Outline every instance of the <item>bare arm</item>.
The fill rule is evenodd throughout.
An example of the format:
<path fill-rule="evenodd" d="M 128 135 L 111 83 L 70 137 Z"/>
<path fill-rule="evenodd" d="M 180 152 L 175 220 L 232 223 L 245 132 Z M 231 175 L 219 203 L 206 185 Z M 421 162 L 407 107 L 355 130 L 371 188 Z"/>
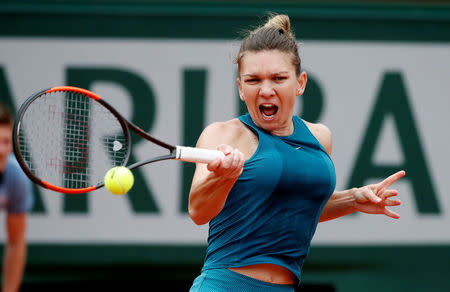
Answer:
<path fill-rule="evenodd" d="M 14 292 L 18 291 L 23 275 L 25 265 L 26 251 L 26 242 L 25 238 L 26 228 L 26 213 L 21 213 L 17 214 L 8 214 L 6 221 L 8 238 L 4 257 L 2 278 L 2 292 Z"/>
<path fill-rule="evenodd" d="M 400 205 L 402 201 L 389 199 L 390 198 L 398 194 L 398 190 L 388 189 L 391 185 L 405 175 L 405 171 L 399 171 L 377 184 L 368 185 L 360 188 L 354 188 L 347 190 L 334 192 L 325 206 L 319 219 L 319 222 L 330 220 L 358 211 L 369 214 L 383 214 L 395 219 L 401 218 L 399 214 L 388 209 L 387 207 Z"/>
<path fill-rule="evenodd" d="M 244 155 L 238 150 L 233 148 L 228 144 L 233 144 L 233 130 L 223 124 L 212 124 L 203 131 L 197 143 L 197 147 L 212 149 L 217 149 L 223 151 L 226 156 L 222 159 L 217 158 L 207 165 L 201 164 L 197 164 L 192 183 L 189 198 L 189 215 L 194 222 L 199 225 L 205 224 L 215 217 L 222 209 L 226 201 L 229 192 L 243 170 L 244 161 Z"/>
<path fill-rule="evenodd" d="M 396 200 L 388 199 L 398 194 L 397 190 L 387 190 L 391 185 L 405 175 L 405 171 L 400 171 L 390 176 L 380 183 L 341 191 L 335 191 L 326 204 L 319 219 L 319 222 L 327 221 L 347 215 L 358 211 L 370 214 L 383 214 L 392 218 L 397 219 L 401 216 L 385 207 L 396 206 L 401 204 L 401 200 Z M 332 145 L 332 137 L 331 132 L 324 124 L 317 124 L 307 123 L 309 129 L 318 140 L 331 157 Z"/>
<path fill-rule="evenodd" d="M 357 211 L 354 207 L 355 200 L 352 194 L 352 189 L 348 190 L 340 191 L 335 191 L 330 198 L 326 204 L 323 210 L 319 219 L 319 222 L 323 222 L 347 215 L 353 213 Z"/>

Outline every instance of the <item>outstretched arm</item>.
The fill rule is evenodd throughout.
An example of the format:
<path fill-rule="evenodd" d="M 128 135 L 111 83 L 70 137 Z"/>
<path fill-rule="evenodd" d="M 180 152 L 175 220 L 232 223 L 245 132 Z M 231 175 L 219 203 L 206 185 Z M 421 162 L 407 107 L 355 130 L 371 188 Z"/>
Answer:
<path fill-rule="evenodd" d="M 358 211 L 369 214 L 383 214 L 395 219 L 401 218 L 399 214 L 388 209 L 388 207 L 401 205 L 401 201 L 397 199 L 389 199 L 392 197 L 397 195 L 398 191 L 393 189 L 389 189 L 390 186 L 405 175 L 405 171 L 402 170 L 390 176 L 378 184 L 374 184 L 342 191 L 338 191 L 334 192 L 325 206 L 320 217 L 319 222 L 331 220 Z"/>
<path fill-rule="evenodd" d="M 335 191 L 332 195 L 327 203 L 324 207 L 319 222 L 327 221 L 353 213 L 357 211 L 370 214 L 383 214 L 392 218 L 398 219 L 401 215 L 386 208 L 388 207 L 401 205 L 401 201 L 397 199 L 389 199 L 397 195 L 398 191 L 388 188 L 394 183 L 405 175 L 405 171 L 402 170 L 390 176 L 378 184 L 374 184 L 342 191 Z M 331 132 L 324 124 L 315 124 L 307 122 L 307 126 L 331 157 L 332 147 L 332 137 Z"/>

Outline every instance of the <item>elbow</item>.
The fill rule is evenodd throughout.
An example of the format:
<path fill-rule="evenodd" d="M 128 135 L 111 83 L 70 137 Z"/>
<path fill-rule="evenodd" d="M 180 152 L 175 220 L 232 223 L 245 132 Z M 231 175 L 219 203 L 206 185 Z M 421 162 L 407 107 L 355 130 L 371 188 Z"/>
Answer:
<path fill-rule="evenodd" d="M 203 216 L 202 216 L 201 212 L 198 211 L 193 208 L 189 207 L 188 213 L 189 212 L 190 219 L 197 225 L 203 225 L 209 222 L 211 220 L 209 220 Z"/>
<path fill-rule="evenodd" d="M 208 206 L 204 204 L 206 203 L 198 199 L 198 196 L 193 195 L 195 194 L 190 194 L 189 198 L 188 209 L 189 216 L 193 222 L 197 225 L 203 225 L 207 223 L 212 219 L 208 217 L 208 213 L 207 210 L 209 210 Z"/>

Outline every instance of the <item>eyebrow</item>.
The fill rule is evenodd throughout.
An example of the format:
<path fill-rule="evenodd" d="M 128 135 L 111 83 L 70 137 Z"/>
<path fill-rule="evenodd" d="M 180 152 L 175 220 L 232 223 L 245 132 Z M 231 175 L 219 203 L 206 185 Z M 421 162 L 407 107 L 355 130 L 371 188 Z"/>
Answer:
<path fill-rule="evenodd" d="M 270 74 L 270 76 L 283 74 L 290 73 L 287 71 L 281 71 L 279 72 L 278 72 Z M 259 76 L 259 74 L 242 74 L 241 76 L 253 77 L 254 76 Z"/>

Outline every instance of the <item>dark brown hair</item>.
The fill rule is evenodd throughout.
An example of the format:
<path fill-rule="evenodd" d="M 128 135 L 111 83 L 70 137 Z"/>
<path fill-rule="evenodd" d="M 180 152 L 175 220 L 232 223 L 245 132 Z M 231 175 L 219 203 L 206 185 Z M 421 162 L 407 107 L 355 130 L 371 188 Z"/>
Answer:
<path fill-rule="evenodd" d="M 285 15 L 270 14 L 266 23 L 263 26 L 259 27 L 252 31 L 248 32 L 246 37 L 242 41 L 240 49 L 235 61 L 238 65 L 238 69 L 240 73 L 241 62 L 246 52 L 258 52 L 266 50 L 278 50 L 292 55 L 292 63 L 295 67 L 297 76 L 299 76 L 301 71 L 301 61 L 299 56 L 297 43 L 296 43 L 294 34 L 291 31 L 289 16 Z"/>
<path fill-rule="evenodd" d="M 0 102 L 0 125 L 12 125 L 14 120 L 13 115 L 9 109 L 4 104 Z"/>

